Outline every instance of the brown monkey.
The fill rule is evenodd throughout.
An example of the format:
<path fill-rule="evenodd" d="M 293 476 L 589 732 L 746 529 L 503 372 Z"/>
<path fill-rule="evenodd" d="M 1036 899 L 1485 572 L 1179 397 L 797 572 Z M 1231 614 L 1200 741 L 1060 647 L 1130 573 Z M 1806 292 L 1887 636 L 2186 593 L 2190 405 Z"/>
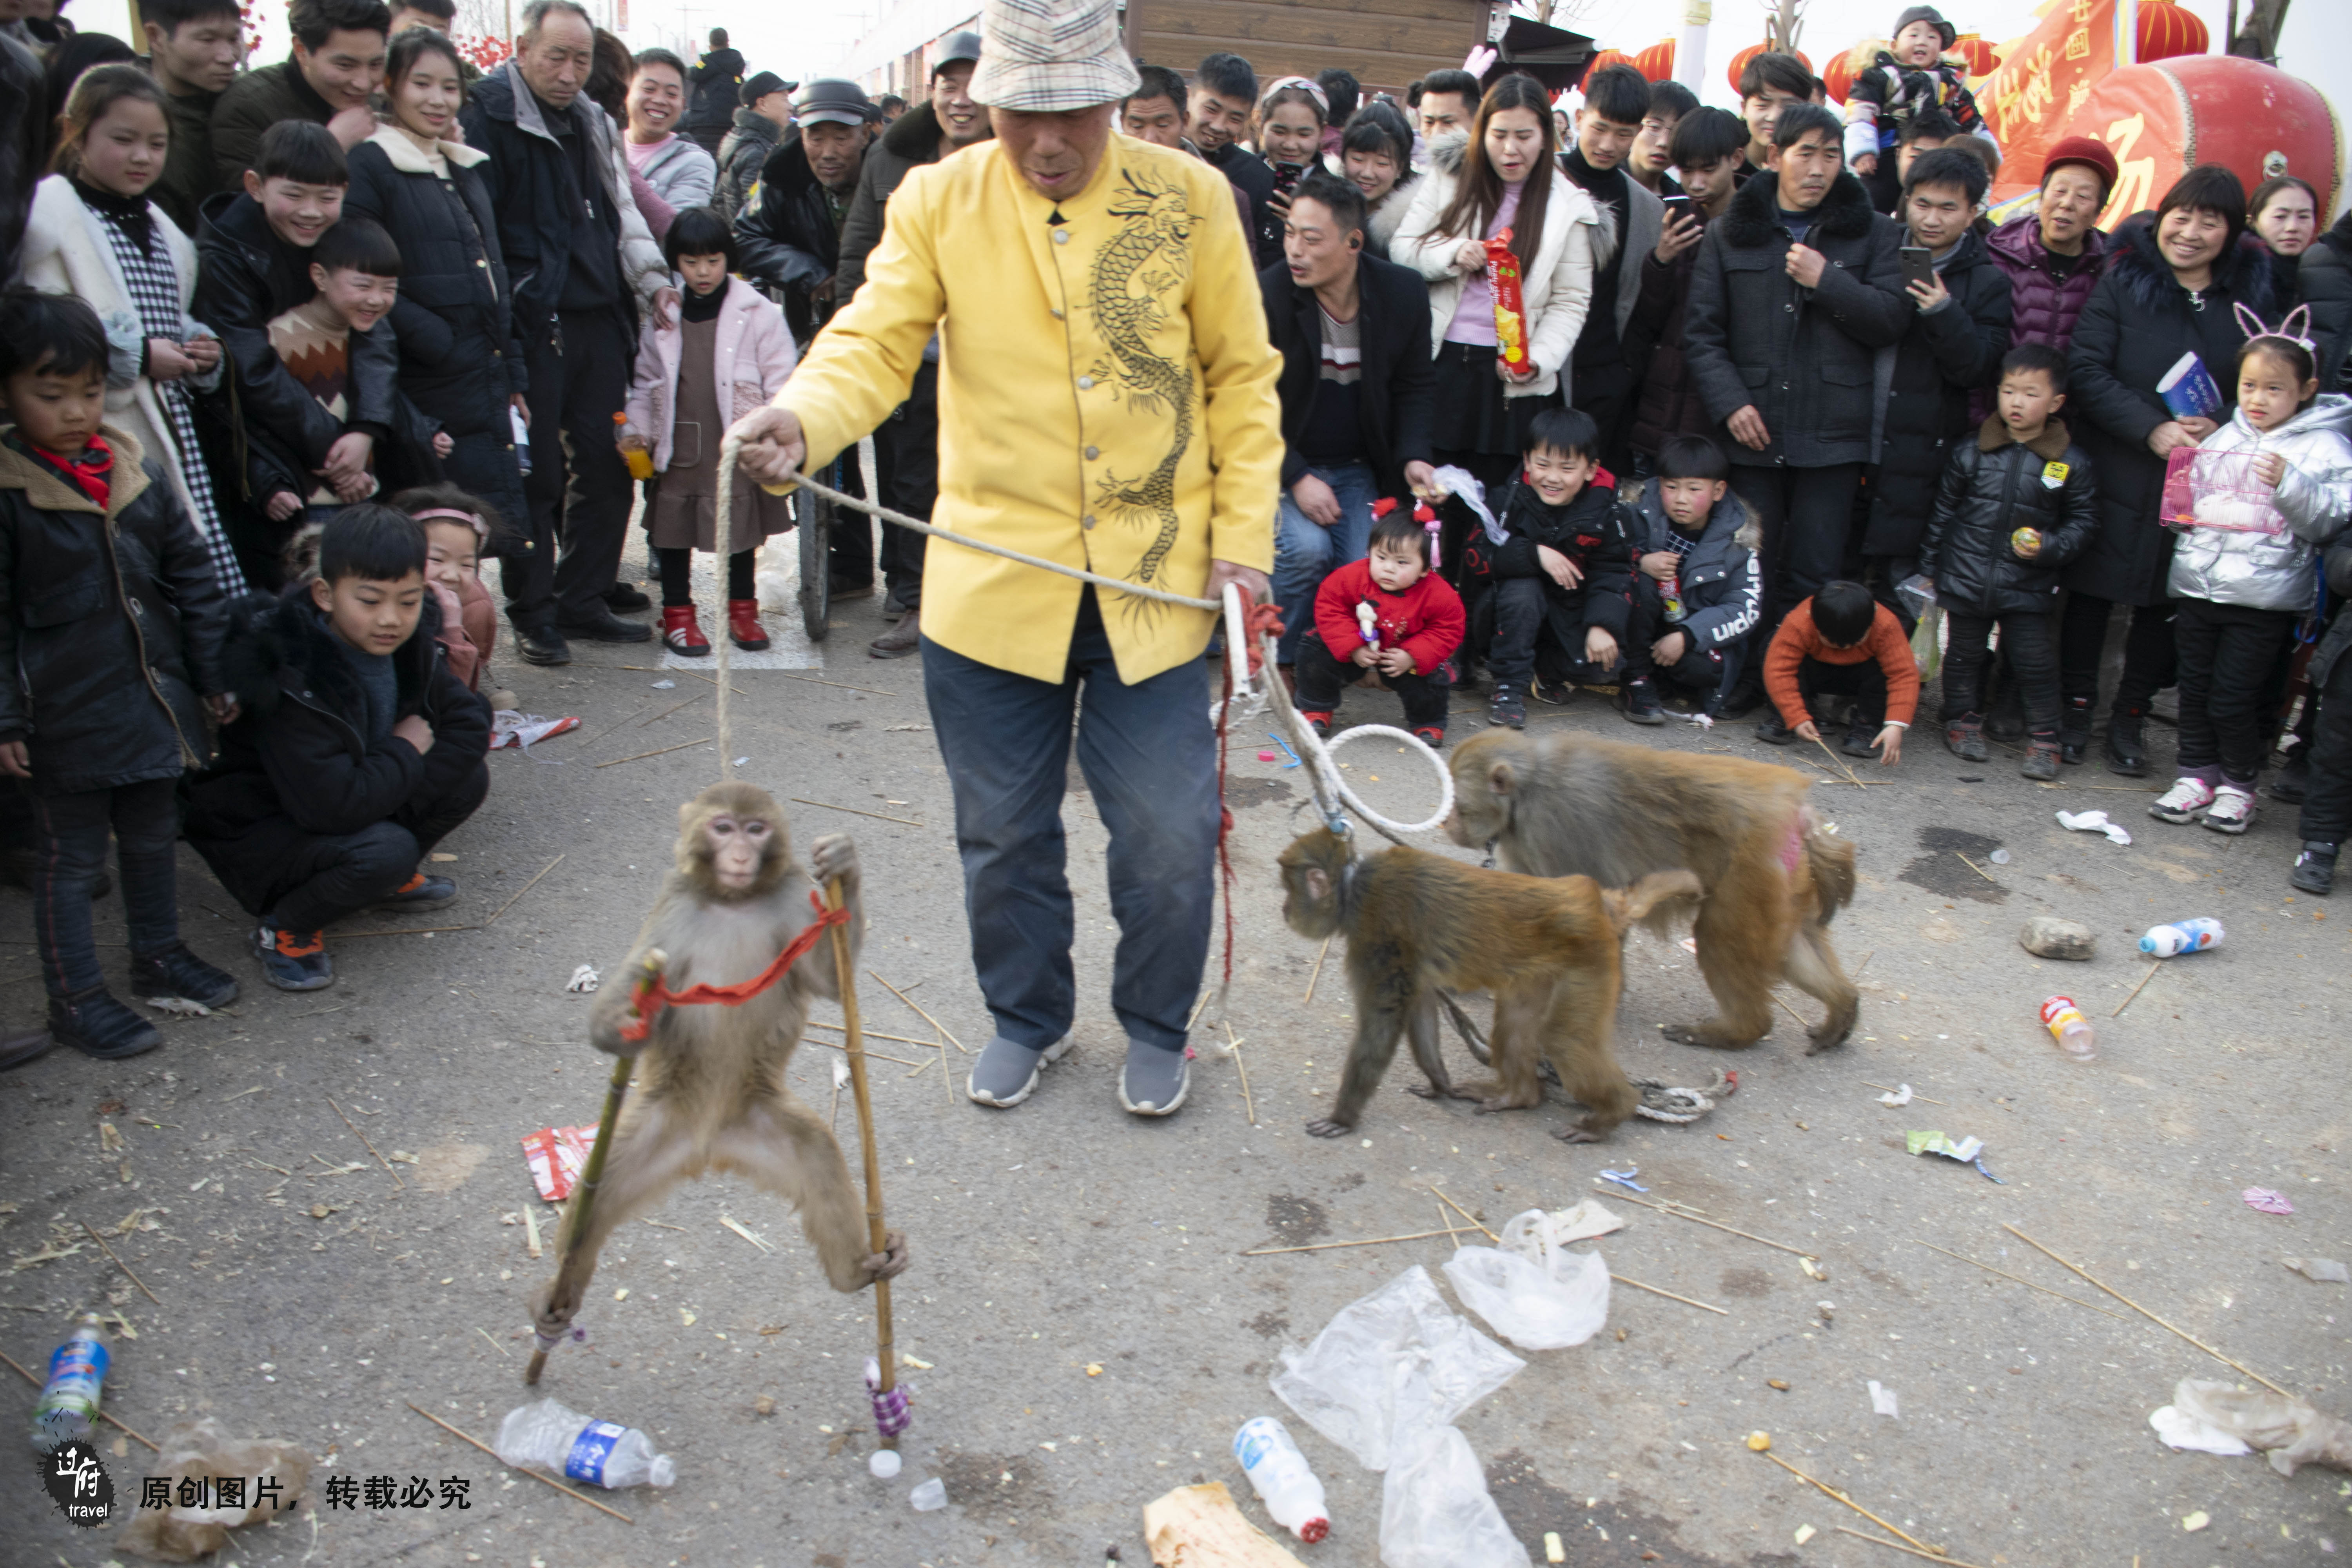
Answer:
<path fill-rule="evenodd" d="M 1543 737 L 1491 729 L 1461 745 L 1452 759 L 1457 805 L 1445 828 L 1456 844 L 1486 847 L 1506 868 L 1545 878 L 1585 874 L 1614 886 L 1670 867 L 1695 871 L 1706 889 L 1694 929 L 1698 963 L 1718 1005 L 1718 1016 L 1697 1025 L 1666 1026 L 1668 1038 L 1734 1050 L 1754 1044 L 1772 1024 L 1770 987 L 1784 978 L 1823 1003 L 1828 1016 L 1811 1036 L 1808 1054 L 1843 1043 L 1857 1019 L 1859 997 L 1831 944 L 1826 924 L 1854 892 L 1853 845 L 1825 833 L 1805 801 L 1810 781 L 1792 770 L 1738 758 L 1655 750 L 1556 732 Z"/>
<path fill-rule="evenodd" d="M 1403 846 L 1359 861 L 1349 844 L 1325 827 L 1297 838 L 1278 858 L 1286 888 L 1285 920 L 1310 941 L 1342 932 L 1348 937 L 1346 962 L 1359 1024 L 1330 1116 L 1306 1124 L 1313 1136 L 1335 1137 L 1353 1128 L 1404 1032 L 1430 1084 L 1416 1094 L 1477 1100 L 1482 1113 L 1540 1104 L 1538 1061 L 1549 1056 L 1570 1099 L 1588 1108 L 1586 1116 L 1556 1135 L 1570 1142 L 1596 1141 L 1632 1113 L 1639 1099 L 1616 1060 L 1611 1042 L 1622 980 L 1622 933 L 1663 901 L 1698 895 L 1698 879 L 1683 871 L 1654 875 L 1623 892 L 1604 890 L 1590 878 L 1539 879 L 1473 867 Z M 1491 991 L 1496 999 L 1491 1084 L 1454 1086 L 1437 1050 L 1436 1008 L 1438 988 Z"/>
<path fill-rule="evenodd" d="M 812 890 L 840 879 L 853 950 L 863 941 L 860 862 L 848 837 L 831 834 L 814 842 L 809 871 L 793 860 L 786 820 L 768 794 L 739 781 L 715 784 L 682 806 L 674 865 L 622 973 L 599 994 L 590 1017 L 590 1039 L 601 1051 L 641 1057 L 636 1086 L 625 1102 L 583 1235 L 574 1235 L 582 1206 L 569 1209 L 558 1254 L 565 1266 L 532 1303 L 541 1333 L 559 1334 L 575 1314 L 603 1245 L 616 1226 L 654 1206 L 677 1183 L 711 1170 L 734 1171 L 801 1208 L 804 1231 L 835 1289 L 847 1293 L 901 1272 L 908 1262 L 904 1237 L 889 1232 L 884 1253 L 871 1254 L 864 1206 L 826 1121 L 788 1090 L 784 1079 L 813 996 L 838 999 L 829 932 L 770 987 L 740 1005 L 676 1005 L 656 1010 L 642 1038 L 625 1037 L 635 1014 L 635 984 L 652 951 L 667 955 L 662 983 L 672 993 L 698 984 L 731 985 L 757 978 L 813 921 Z"/>

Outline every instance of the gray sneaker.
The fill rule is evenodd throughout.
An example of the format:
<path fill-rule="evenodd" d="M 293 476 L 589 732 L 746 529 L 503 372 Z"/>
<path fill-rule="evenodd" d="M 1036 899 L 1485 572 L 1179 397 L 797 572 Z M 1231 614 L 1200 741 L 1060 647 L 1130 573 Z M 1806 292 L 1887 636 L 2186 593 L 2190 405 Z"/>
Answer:
<path fill-rule="evenodd" d="M 967 1094 L 976 1103 L 1006 1110 L 1024 1102 L 1036 1089 L 1044 1067 L 1056 1061 L 1072 1047 L 1070 1036 L 1042 1050 L 1032 1049 L 998 1035 L 992 1038 L 976 1061 L 968 1079 Z"/>
<path fill-rule="evenodd" d="M 1155 1117 L 1171 1115 L 1183 1104 L 1189 1091 L 1189 1059 L 1182 1047 L 1171 1050 L 1130 1039 L 1120 1085 L 1119 1100 L 1124 1110 L 1135 1115 Z"/>

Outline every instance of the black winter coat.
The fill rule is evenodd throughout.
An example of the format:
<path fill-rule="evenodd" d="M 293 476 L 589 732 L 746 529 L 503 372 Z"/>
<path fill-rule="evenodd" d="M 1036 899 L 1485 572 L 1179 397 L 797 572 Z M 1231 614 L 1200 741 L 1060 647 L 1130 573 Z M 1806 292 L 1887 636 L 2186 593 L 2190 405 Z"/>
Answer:
<path fill-rule="evenodd" d="M 1873 460 L 1874 352 L 1897 342 L 1916 312 L 1902 287 L 1897 252 L 1903 231 L 1893 220 L 1873 212 L 1857 179 L 1841 173 L 1817 211 L 1806 242 L 1826 258 L 1821 285 L 1801 289 L 1784 270 L 1790 236 L 1776 218 L 1777 181 L 1764 177 L 1746 181 L 1701 240 L 1685 315 L 1685 350 L 1709 418 L 1733 463 L 1748 466 L 1822 467 Z M 1733 413 L 1752 405 L 1764 420 L 1771 441 L 1760 453 L 1732 439 L 1722 425 Z"/>
<path fill-rule="evenodd" d="M 450 163 L 447 181 L 436 176 L 421 153 L 409 144 L 392 149 L 373 139 L 352 149 L 344 213 L 373 219 L 397 238 L 403 262 L 398 298 L 390 318 L 399 340 L 401 390 L 453 437 L 493 433 L 510 437 L 509 396 L 528 392 L 527 365 L 511 316 L 509 283 L 488 190 L 478 170 Z"/>
<path fill-rule="evenodd" d="M 2324 689 L 2335 662 L 2352 646 L 2352 614 L 2338 613 L 2324 634 L 2307 667 L 2307 678 L 2314 690 Z M 2326 587 L 2339 601 L 2352 598 L 2352 543 L 2339 542 L 2328 546 L 2323 556 Z"/>
<path fill-rule="evenodd" d="M 1469 576 L 1498 582 L 1519 578 L 1541 578 L 1549 605 L 1580 617 L 1584 625 L 1603 626 L 1622 644 L 1626 640 L 1631 610 L 1634 555 L 1646 530 L 1635 510 L 1621 501 L 1613 487 L 1589 484 L 1563 508 L 1546 505 L 1529 485 L 1516 478 L 1488 488 L 1486 501 L 1507 532 L 1505 542 L 1496 546 L 1475 523 L 1467 542 L 1463 563 Z M 1563 589 L 1542 568 L 1538 547 L 1547 545 L 1570 559 L 1583 574 L 1576 589 Z"/>
<path fill-rule="evenodd" d="M 212 750 L 197 696 L 224 691 L 220 656 L 228 611 L 203 542 L 159 468 L 143 462 L 136 439 L 108 426 L 102 434 L 115 456 L 106 511 L 47 466 L 13 446 L 0 447 L 0 742 L 27 742 L 34 793 L 60 795 L 169 777 L 204 763 Z"/>
<path fill-rule="evenodd" d="M 2347 355 L 2352 355 L 2352 209 L 2348 209 L 2301 256 L 2297 271 L 2298 303 L 2309 306 L 2315 363 L 2323 393 L 2345 391 Z"/>
<path fill-rule="evenodd" d="M 746 65 L 744 55 L 730 47 L 708 51 L 689 70 L 688 108 L 681 121 L 681 129 L 728 127 L 740 105 L 740 89 Z"/>
<path fill-rule="evenodd" d="M 2078 440 L 2096 465 L 2101 526 L 2089 547 L 2065 572 L 2064 587 L 2099 598 L 2146 607 L 2164 602 L 2176 535 L 2157 521 L 2166 464 L 2147 447 L 2148 435 L 2174 417 L 2156 392 L 2158 383 L 2186 351 L 2199 353 L 2221 393 L 2225 423 L 2235 402 L 2235 357 L 2245 338 L 2233 319 L 2233 305 L 2242 302 L 2269 321 L 2272 309 L 2268 253 L 2252 234 L 2221 260 L 2198 310 L 2156 249 L 2153 216 L 2137 215 L 2117 228 L 2109 263 L 2076 323 L 2069 349 L 2069 404 Z"/>
<path fill-rule="evenodd" d="M 811 299 L 809 290 L 837 272 L 841 257 L 841 229 L 836 226 L 824 187 L 814 177 L 802 140 L 796 134 L 782 141 L 763 165 L 754 195 L 734 220 L 741 276 L 781 297 L 789 326 L 803 348 L 835 310 L 848 300 L 837 289 L 833 300 L 822 305 Z"/>
<path fill-rule="evenodd" d="M 1280 257 L 1283 248 L 1285 224 L 1282 215 L 1272 207 L 1270 199 L 1276 190 L 1276 175 L 1268 161 L 1237 143 L 1228 142 L 1213 153 L 1202 153 L 1203 160 L 1220 171 L 1247 198 L 1250 233 L 1254 254 L 1262 257 Z"/>
<path fill-rule="evenodd" d="M 2016 443 L 1997 416 L 1984 422 L 1975 439 L 1960 444 L 1949 456 L 1918 555 L 1917 571 L 1935 582 L 1937 600 L 1948 610 L 1988 616 L 2047 611 L 2060 590 L 2061 568 L 2079 555 L 2098 529 L 2094 461 L 2059 420 L 2052 419 L 2031 447 Z M 2031 561 L 2016 555 L 2011 536 L 2019 528 L 2033 528 L 2041 536 L 2041 549 Z"/>
<path fill-rule="evenodd" d="M 1669 436 L 1717 434 L 1720 424 L 1709 416 L 1691 370 L 1686 345 L 1687 306 L 1700 247 L 1694 246 L 1680 252 L 1671 263 L 1660 265 L 1654 253 L 1643 258 L 1640 288 L 1628 333 L 1652 344 L 1637 398 L 1628 442 L 1635 451 L 1654 455 Z"/>
<path fill-rule="evenodd" d="M 1385 495 L 1404 498 L 1403 464 L 1430 461 L 1435 383 L 1434 363 L 1429 340 L 1431 315 L 1427 283 L 1412 268 L 1359 254 L 1360 427 L 1366 462 Z M 1286 262 L 1277 262 L 1259 273 L 1270 340 L 1285 363 L 1277 384 L 1285 448 L 1281 481 L 1286 491 L 1307 472 L 1307 460 L 1297 446 L 1321 386 L 1321 314 L 1314 290 L 1296 284 Z"/>
<path fill-rule="evenodd" d="M 770 118 L 745 107 L 734 111 L 732 127 L 721 141 L 716 154 L 719 171 L 711 205 L 731 223 L 741 209 L 766 161 L 778 145 L 784 132 Z"/>
<path fill-rule="evenodd" d="M 1876 470 L 1864 546 L 1864 555 L 1902 559 L 1917 555 L 1949 455 L 1969 438 L 1971 395 L 1996 381 L 2011 336 L 2012 286 L 1979 234 L 1967 232 L 1942 270 L 1942 281 L 1951 299 L 1941 310 L 1922 315 L 1911 305 L 1911 323 L 1890 355 L 1881 355 L 1886 377 L 1881 405 L 1880 463 Z"/>
<path fill-rule="evenodd" d="M 45 78 L 40 60 L 14 38 L 0 35 L 0 279 L 13 279 L 16 274 L 20 250 L 35 193 L 46 161 L 45 153 L 53 123 L 48 112 Z"/>
<path fill-rule="evenodd" d="M 243 715 L 221 731 L 219 762 L 187 785 L 184 830 L 239 903 L 255 910 L 277 884 L 283 860 L 310 837 L 355 834 L 386 818 L 407 802 L 442 799 L 454 793 L 487 755 L 490 724 L 488 704 L 448 670 L 437 635 L 441 622 L 434 595 L 425 595 L 417 630 L 393 655 L 398 691 L 396 719 L 421 715 L 435 733 L 432 748 L 421 755 L 403 739 L 369 742 L 364 691 L 304 587 L 297 586 L 278 600 L 253 595 L 236 605 L 222 655 L 224 675 L 243 703 Z"/>

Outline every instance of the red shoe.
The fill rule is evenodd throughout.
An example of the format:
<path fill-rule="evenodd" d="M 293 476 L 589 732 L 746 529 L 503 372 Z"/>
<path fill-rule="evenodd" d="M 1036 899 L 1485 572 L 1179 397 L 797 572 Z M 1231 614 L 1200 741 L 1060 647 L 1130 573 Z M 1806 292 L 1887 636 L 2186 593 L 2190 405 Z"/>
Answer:
<path fill-rule="evenodd" d="M 748 651 L 761 651 L 772 645 L 758 618 L 758 603 L 756 599 L 731 599 L 727 602 L 727 615 L 730 634 L 736 647 Z"/>
<path fill-rule="evenodd" d="M 696 605 L 664 606 L 662 611 L 663 642 L 670 650 L 684 656 L 701 657 L 710 654 L 710 645 L 699 630 Z"/>
<path fill-rule="evenodd" d="M 1331 710 L 1302 710 L 1300 716 L 1318 736 L 1326 736 L 1329 734 L 1333 714 Z"/>

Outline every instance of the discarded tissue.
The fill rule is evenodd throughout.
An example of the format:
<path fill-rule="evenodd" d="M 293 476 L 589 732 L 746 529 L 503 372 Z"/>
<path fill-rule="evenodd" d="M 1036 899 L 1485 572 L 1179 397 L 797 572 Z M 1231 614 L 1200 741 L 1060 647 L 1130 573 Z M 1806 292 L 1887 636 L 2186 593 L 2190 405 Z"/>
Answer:
<path fill-rule="evenodd" d="M 1894 1108 L 1908 1105 L 1914 1100 L 1914 1092 L 1907 1083 L 1899 1084 L 1897 1090 L 1884 1093 L 1877 1097 L 1882 1105 Z"/>
<path fill-rule="evenodd" d="M 2306 1402 L 2269 1392 L 2248 1392 L 2217 1381 L 2181 1379 L 2176 1386 L 2173 1405 L 2158 1409 L 2148 1421 L 2168 1446 L 2227 1455 L 2252 1451 L 2265 1452 L 2274 1471 L 2291 1478 L 2302 1465 L 2315 1464 L 2352 1472 L 2352 1424 L 2321 1412 Z"/>
<path fill-rule="evenodd" d="M 583 963 L 576 967 L 565 987 L 567 992 L 577 993 L 593 993 L 597 990 L 600 983 L 600 973 L 593 964 Z"/>
<path fill-rule="evenodd" d="M 1566 1250 L 1557 1237 L 1549 1214 L 1531 1209 L 1507 1222 L 1498 1247 L 1462 1247 L 1442 1266 L 1462 1302 L 1513 1344 L 1530 1350 L 1569 1348 L 1587 1342 L 1606 1324 L 1611 1282 L 1606 1264 L 1598 1253 L 1580 1255 Z"/>
<path fill-rule="evenodd" d="M 2105 812 L 2097 810 L 2077 813 L 2071 813 L 2061 810 L 2053 814 L 2061 826 L 2071 831 L 2101 832 L 2116 844 L 2127 846 L 2132 843 L 2131 836 L 2125 828 L 2110 821 Z"/>
<path fill-rule="evenodd" d="M 2282 1263 L 2289 1268 L 2302 1274 L 2311 1281 L 2323 1283 L 2352 1283 L 2352 1273 L 2342 1261 L 2325 1258 L 2302 1258 L 2290 1257 L 2281 1258 Z"/>

